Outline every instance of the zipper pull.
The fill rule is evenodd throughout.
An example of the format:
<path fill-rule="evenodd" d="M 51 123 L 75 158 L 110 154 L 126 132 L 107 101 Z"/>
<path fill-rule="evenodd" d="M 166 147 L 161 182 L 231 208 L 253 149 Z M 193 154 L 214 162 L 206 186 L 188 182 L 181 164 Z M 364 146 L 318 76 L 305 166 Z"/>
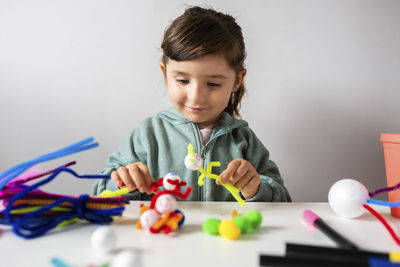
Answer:
<path fill-rule="evenodd" d="M 204 160 L 205 159 L 206 147 L 205 145 L 202 145 L 201 152 L 201 158 Z"/>

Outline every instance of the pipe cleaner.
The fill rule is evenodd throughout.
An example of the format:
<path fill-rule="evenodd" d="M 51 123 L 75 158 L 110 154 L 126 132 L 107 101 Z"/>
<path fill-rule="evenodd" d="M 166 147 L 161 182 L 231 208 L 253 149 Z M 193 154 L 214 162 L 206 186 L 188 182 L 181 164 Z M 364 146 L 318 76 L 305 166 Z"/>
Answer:
<path fill-rule="evenodd" d="M 201 174 L 198 179 L 198 186 L 204 186 L 204 178 L 209 178 L 214 179 L 220 182 L 220 184 L 224 186 L 239 203 L 243 207 L 245 203 L 243 199 L 239 195 L 240 190 L 236 187 L 231 184 L 227 183 L 228 184 L 223 184 L 220 176 L 212 173 L 212 168 L 220 166 L 220 162 L 210 162 L 207 166 L 207 170 L 204 170 L 201 165 L 202 165 L 202 161 L 201 156 L 195 153 L 192 144 L 187 145 L 188 154 L 185 158 L 185 165 L 188 169 L 193 170 L 198 170 Z"/>
<path fill-rule="evenodd" d="M 67 156 L 76 153 L 93 148 L 98 146 L 98 142 L 92 143 L 95 139 L 92 137 L 90 137 L 68 146 L 56 151 L 43 155 L 31 160 L 23 162 L 12 167 L 0 173 L 0 190 L 10 181 L 33 166 L 39 163 L 59 158 Z"/>
<path fill-rule="evenodd" d="M 342 179 L 333 184 L 329 191 L 328 200 L 330 206 L 337 215 L 348 218 L 355 218 L 360 216 L 367 210 L 380 221 L 387 230 L 395 242 L 400 246 L 400 238 L 396 236 L 394 231 L 386 220 L 374 209 L 370 206 L 368 204 L 382 205 L 388 207 L 400 207 L 400 201 L 396 202 L 391 202 L 372 199 L 370 198 L 379 194 L 400 189 L 400 184 L 390 187 L 383 188 L 370 192 L 366 188 L 363 184 L 353 179 Z"/>
<path fill-rule="evenodd" d="M 110 179 L 109 175 L 79 175 L 74 171 L 67 167 L 77 162 L 71 162 L 49 171 L 36 175 L 21 178 L 19 175 L 24 172 L 35 164 L 75 153 L 95 147 L 99 144 L 91 143 L 94 138 L 88 138 L 81 141 L 51 153 L 39 157 L 33 160 L 27 161 L 10 168 L 0 174 L 0 199 L 2 199 L 5 209 L 0 212 L 0 224 L 8 225 L 12 226 L 13 232 L 19 236 L 26 238 L 32 238 L 40 236 L 52 229 L 56 227 L 62 227 L 79 220 L 86 220 L 91 223 L 106 224 L 113 222 L 112 216 L 121 216 L 125 205 L 129 203 L 124 197 L 114 197 L 106 198 L 99 196 L 91 197 L 87 194 L 83 194 L 79 196 L 69 196 L 65 195 L 48 193 L 39 189 L 41 186 L 50 182 L 62 172 L 68 173 L 78 178 L 101 179 Z M 31 185 L 24 184 L 47 175 L 51 175 L 42 180 Z"/>
<path fill-rule="evenodd" d="M 176 209 L 177 203 L 175 196 L 181 199 L 187 199 L 193 189 L 189 186 L 183 194 L 181 191 L 181 186 L 186 186 L 186 182 L 180 180 L 180 177 L 174 173 L 169 173 L 151 184 L 151 189 L 155 194 L 152 198 L 149 206 L 142 204 L 140 207 L 140 218 L 137 223 L 137 229 L 148 229 L 152 233 L 158 233 L 162 231 L 166 234 L 176 230 L 181 227 L 184 221 L 184 215 L 180 210 Z M 165 189 L 161 191 L 157 187 L 163 186 Z"/>

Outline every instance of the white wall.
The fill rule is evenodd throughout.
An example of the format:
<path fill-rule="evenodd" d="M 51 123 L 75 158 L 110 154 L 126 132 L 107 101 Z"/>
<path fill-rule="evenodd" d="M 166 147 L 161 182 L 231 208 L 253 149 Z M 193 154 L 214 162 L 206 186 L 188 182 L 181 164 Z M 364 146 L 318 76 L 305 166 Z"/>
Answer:
<path fill-rule="evenodd" d="M 169 101 L 158 66 L 162 33 L 172 19 L 182 13 L 187 4 L 206 4 L 235 16 L 243 29 L 248 51 L 246 82 L 249 92 L 242 105 L 242 114 L 270 151 L 272 159 L 278 164 L 285 182 L 295 201 L 326 201 L 329 188 L 336 180 L 345 177 L 358 179 L 370 189 L 386 186 L 383 152 L 379 138 L 381 132 L 400 132 L 400 15 L 400 1 L 228 1 L 137 1 L 74 0 L 64 1 L 22 1 L 0 0 L 0 170 L 60 148 L 92 135 L 101 143 L 99 148 L 42 165 L 43 170 L 74 159 L 79 162 L 75 169 L 82 173 L 95 173 L 104 167 L 107 156 L 117 148 L 139 121 L 169 106 Z M 73 194 L 90 192 L 91 181 L 78 181 L 66 175 L 47 186 L 48 190 Z"/>

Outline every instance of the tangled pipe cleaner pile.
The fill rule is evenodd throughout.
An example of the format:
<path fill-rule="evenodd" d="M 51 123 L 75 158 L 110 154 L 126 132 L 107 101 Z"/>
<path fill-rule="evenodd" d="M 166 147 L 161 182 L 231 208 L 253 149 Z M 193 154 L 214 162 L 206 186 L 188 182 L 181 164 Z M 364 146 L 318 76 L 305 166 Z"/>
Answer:
<path fill-rule="evenodd" d="M 61 149 L 38 157 L 30 161 L 23 162 L 0 173 L 0 197 L 3 201 L 3 206 L 6 208 L 0 212 L 0 224 L 12 226 L 13 232 L 19 236 L 26 238 L 34 238 L 42 235 L 56 227 L 61 227 L 80 220 L 85 220 L 91 223 L 104 224 L 111 223 L 113 220 L 112 216 L 121 216 L 125 205 L 129 203 L 124 197 L 119 196 L 107 197 L 99 196 L 91 197 L 87 194 L 83 194 L 79 196 L 71 196 L 49 193 L 39 189 L 41 186 L 50 182 L 62 172 L 68 173 L 77 178 L 101 179 L 110 179 L 109 175 L 79 175 L 74 171 L 67 167 L 76 163 L 71 162 L 49 171 L 31 176 L 21 178 L 20 175 L 24 173 L 33 166 L 39 163 L 59 158 L 93 148 L 98 146 L 98 142 L 93 142 L 95 138 L 91 137 Z M 25 183 L 47 176 L 48 177 L 31 185 L 26 185 Z"/>

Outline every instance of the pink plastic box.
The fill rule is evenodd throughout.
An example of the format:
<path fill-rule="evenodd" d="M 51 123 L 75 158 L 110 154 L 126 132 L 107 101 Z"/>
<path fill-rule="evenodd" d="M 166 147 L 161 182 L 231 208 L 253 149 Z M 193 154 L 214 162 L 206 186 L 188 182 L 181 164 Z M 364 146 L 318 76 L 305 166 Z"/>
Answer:
<path fill-rule="evenodd" d="M 400 182 L 400 134 L 396 134 L 382 133 L 380 141 L 383 143 L 384 154 L 386 171 L 387 183 L 388 186 L 394 186 Z M 400 201 L 400 190 L 397 190 L 389 192 L 389 202 L 395 202 Z M 400 218 L 400 206 L 395 208 L 391 208 L 391 215 L 395 217 Z"/>

